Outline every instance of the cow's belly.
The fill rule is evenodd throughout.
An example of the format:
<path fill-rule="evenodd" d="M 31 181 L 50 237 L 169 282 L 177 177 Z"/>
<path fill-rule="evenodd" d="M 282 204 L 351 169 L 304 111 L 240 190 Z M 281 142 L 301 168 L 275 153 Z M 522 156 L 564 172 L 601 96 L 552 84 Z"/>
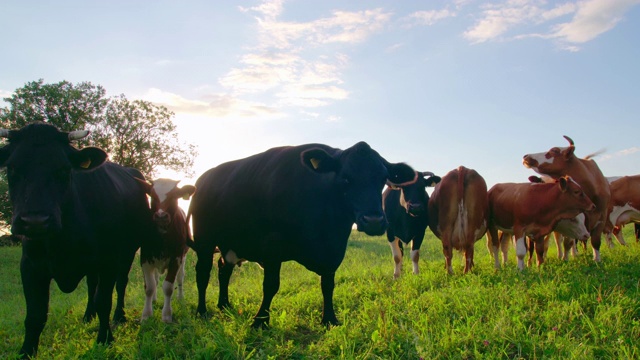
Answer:
<path fill-rule="evenodd" d="M 640 211 L 627 203 L 623 206 L 614 206 L 610 214 L 609 219 L 613 225 L 623 225 L 628 223 L 632 221 L 640 221 Z"/>

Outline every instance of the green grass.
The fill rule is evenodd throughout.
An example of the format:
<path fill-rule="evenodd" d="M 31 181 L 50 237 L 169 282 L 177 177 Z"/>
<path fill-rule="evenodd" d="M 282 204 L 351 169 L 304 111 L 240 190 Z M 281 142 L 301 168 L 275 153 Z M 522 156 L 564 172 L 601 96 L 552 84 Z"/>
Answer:
<path fill-rule="evenodd" d="M 550 246 L 548 262 L 540 268 L 535 267 L 517 271 L 514 250 L 510 250 L 509 266 L 497 272 L 483 240 L 476 243 L 476 266 L 471 274 L 463 275 L 461 255 L 454 256 L 454 276 L 446 275 L 440 242 L 429 232 L 423 244 L 420 263 L 421 274 L 413 276 L 409 259 L 405 257 L 402 277 L 394 282 L 391 252 L 386 239 L 353 233 L 345 259 L 336 276 L 335 308 L 342 325 L 328 329 L 320 325 L 322 299 L 318 276 L 294 262 L 284 263 L 281 275 L 281 287 L 272 304 L 271 330 L 265 331 L 250 330 L 250 323 L 261 302 L 262 270 L 254 263 L 245 264 L 234 272 L 229 294 L 235 310 L 223 313 L 217 310 L 217 275 L 214 267 L 208 294 L 208 306 L 214 315 L 209 321 L 196 319 L 195 254 L 189 252 L 184 302 L 174 301 L 175 324 L 165 324 L 160 321 L 161 291 L 152 318 L 141 325 L 139 321 L 144 301 L 142 276 L 137 259 L 130 275 L 126 309 L 129 322 L 115 328 L 116 343 L 109 347 L 95 345 L 97 321 L 85 325 L 82 320 L 86 299 L 84 283 L 72 294 L 63 294 L 53 284 L 49 319 L 40 341 L 39 358 L 82 359 L 465 359 L 588 359 L 597 358 L 640 359 L 640 245 L 631 240 L 628 247 L 602 248 L 602 263 L 592 262 L 590 248 L 568 262 L 557 260 L 554 246 Z M 20 247 L 0 247 L 0 278 L 4 280 L 0 286 L 0 359 L 13 358 L 20 347 L 23 335 L 24 305 L 19 273 Z M 630 226 L 624 230 L 626 238 L 633 239 Z"/>

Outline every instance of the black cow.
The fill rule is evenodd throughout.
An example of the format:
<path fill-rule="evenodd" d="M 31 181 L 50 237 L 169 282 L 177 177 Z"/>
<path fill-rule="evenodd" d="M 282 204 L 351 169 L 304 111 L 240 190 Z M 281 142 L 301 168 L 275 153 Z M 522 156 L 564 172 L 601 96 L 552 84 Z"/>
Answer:
<path fill-rule="evenodd" d="M 234 265 L 243 260 L 258 262 L 264 268 L 263 301 L 253 321 L 252 327 L 268 327 L 271 301 L 279 289 L 281 264 L 285 261 L 294 260 L 321 276 L 321 287 L 324 301 L 322 324 L 338 324 L 333 307 L 334 274 L 343 260 L 353 223 L 357 223 L 357 229 L 371 235 L 382 235 L 386 229 L 387 222 L 382 209 L 381 190 L 387 182 L 403 185 L 417 180 L 415 171 L 406 164 L 390 164 L 366 143 L 361 142 L 343 151 L 320 144 L 280 147 L 243 159 L 225 163 L 204 173 L 196 182 L 197 191 L 192 200 L 189 211 L 193 219 L 194 249 L 197 253 L 196 278 L 199 296 L 197 312 L 204 317 L 207 313 L 205 298 L 216 246 L 220 248 L 219 270 L 219 309 L 229 307 L 228 286 Z"/>
<path fill-rule="evenodd" d="M 394 272 L 394 278 L 398 278 L 401 274 L 403 253 L 403 244 L 411 243 L 411 258 L 413 265 L 413 274 L 419 274 L 419 252 L 428 224 L 427 206 L 429 199 L 426 188 L 435 186 L 442 179 L 430 172 L 423 172 L 415 183 L 404 186 L 388 186 L 383 193 L 383 208 L 389 223 L 387 231 L 387 236 L 392 252 L 395 265 Z"/>
<path fill-rule="evenodd" d="M 19 130 L 0 130 L 0 136 L 8 138 L 8 143 L 0 149 L 0 166 L 7 168 L 10 199 L 13 207 L 12 234 L 24 236 L 20 270 L 26 302 L 25 337 L 20 353 L 24 357 L 33 356 L 37 351 L 40 336 L 47 320 L 50 284 L 53 279 L 64 293 L 74 291 L 83 277 L 87 277 L 89 297 L 85 319 L 89 320 L 97 313 L 100 322 L 97 343 L 107 344 L 114 340 L 109 322 L 113 290 L 117 286 L 118 298 L 114 321 L 124 320 L 124 294 L 132 262 L 142 240 L 156 234 L 145 192 L 133 177 L 141 177 L 140 172 L 105 161 L 108 155 L 100 149 L 91 146 L 78 151 L 70 142 L 85 137 L 89 131 L 60 132 L 55 126 L 44 123 L 32 123 Z"/>

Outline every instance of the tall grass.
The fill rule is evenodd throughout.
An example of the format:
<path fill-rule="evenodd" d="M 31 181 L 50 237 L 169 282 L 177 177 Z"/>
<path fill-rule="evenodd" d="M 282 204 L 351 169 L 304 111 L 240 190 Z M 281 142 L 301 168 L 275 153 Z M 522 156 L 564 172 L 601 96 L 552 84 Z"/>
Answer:
<path fill-rule="evenodd" d="M 459 254 L 454 259 L 454 276 L 446 275 L 440 241 L 428 233 L 421 252 L 421 273 L 413 276 L 409 259 L 405 257 L 403 276 L 394 282 L 391 252 L 385 237 L 368 237 L 355 232 L 350 239 L 346 257 L 336 276 L 335 308 L 342 325 L 327 329 L 320 325 L 322 299 L 319 277 L 292 261 L 282 266 L 280 290 L 272 305 L 271 330 L 250 330 L 251 321 L 261 302 L 262 271 L 256 264 L 248 263 L 234 271 L 230 288 L 233 311 L 217 311 L 217 275 L 214 267 L 207 304 L 214 315 L 210 320 L 196 319 L 195 254 L 189 252 L 184 302 L 174 301 L 174 324 L 160 322 L 161 292 L 152 318 L 141 324 L 139 320 L 144 300 L 142 275 L 137 261 L 133 266 L 126 304 L 129 321 L 113 330 L 117 341 L 110 347 L 96 345 L 97 323 L 84 324 L 82 320 L 86 299 L 84 282 L 73 294 L 62 294 L 53 283 L 49 319 L 40 341 L 39 358 L 84 359 L 448 359 L 582 359 L 601 358 L 624 359 L 640 358 L 640 245 L 631 240 L 628 247 L 602 248 L 603 261 L 597 264 L 592 261 L 590 248 L 567 262 L 558 261 L 553 245 L 549 251 L 549 260 L 542 267 L 517 271 L 514 250 L 510 252 L 510 264 L 498 272 L 494 270 L 484 239 L 476 243 L 476 265 L 472 274 L 462 275 L 463 264 Z M 25 305 L 19 275 L 20 247 L 0 248 L 0 350 L 0 358 L 14 358 L 22 342 Z M 631 226 L 624 230 L 626 238 L 632 239 Z"/>

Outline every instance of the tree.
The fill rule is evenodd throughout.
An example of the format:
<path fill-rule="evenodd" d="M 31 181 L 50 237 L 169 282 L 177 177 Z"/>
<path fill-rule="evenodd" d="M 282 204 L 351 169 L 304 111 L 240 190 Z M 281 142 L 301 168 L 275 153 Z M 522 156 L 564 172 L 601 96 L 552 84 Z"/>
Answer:
<path fill-rule="evenodd" d="M 96 145 L 100 147 L 109 153 L 112 161 L 127 166 L 139 169 L 143 174 L 153 177 L 157 171 L 161 167 L 184 172 L 192 176 L 190 169 L 196 154 L 194 145 L 180 144 L 176 127 L 170 119 L 175 115 L 165 107 L 146 101 L 138 100 L 130 101 L 123 95 L 110 99 L 101 122 L 96 125 L 94 132 Z"/>
<path fill-rule="evenodd" d="M 77 142 L 78 148 L 90 145 L 103 148 L 109 155 L 111 161 L 122 165 L 136 168 L 149 178 L 153 178 L 162 167 L 192 176 L 193 159 L 197 154 L 194 146 L 180 142 L 176 131 L 176 127 L 172 120 L 174 113 L 166 108 L 147 101 L 137 100 L 130 101 L 123 95 L 107 98 L 103 87 L 86 82 L 75 84 L 65 81 L 53 84 L 47 84 L 41 79 L 26 84 L 4 100 L 10 106 L 0 109 L 0 127 L 10 129 L 18 129 L 34 121 L 43 121 L 53 124 L 63 131 L 69 131 L 85 129 L 91 131 L 91 135 Z M 8 223 L 11 216 L 7 198 L 3 196 L 3 189 L 6 189 L 6 177 L 0 175 L 0 219 Z"/>

